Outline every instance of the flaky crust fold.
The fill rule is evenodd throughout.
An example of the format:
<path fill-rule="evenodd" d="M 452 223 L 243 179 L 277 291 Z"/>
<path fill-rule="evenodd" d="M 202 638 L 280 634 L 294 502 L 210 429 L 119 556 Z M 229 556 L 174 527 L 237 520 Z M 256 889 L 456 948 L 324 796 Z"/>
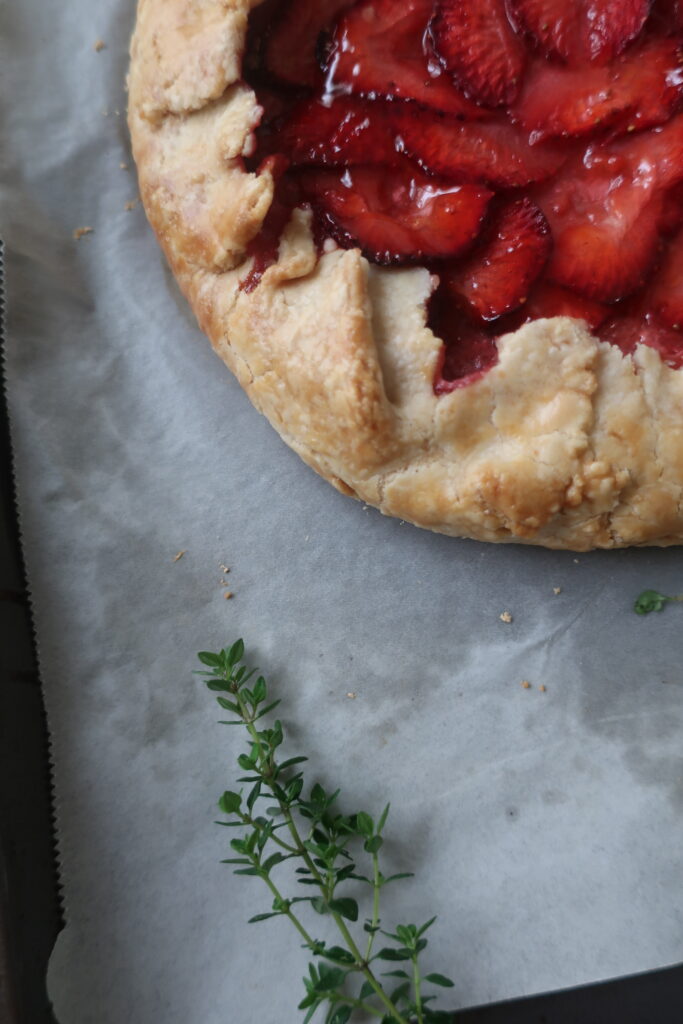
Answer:
<path fill-rule="evenodd" d="M 274 194 L 270 173 L 251 174 L 243 168 L 261 112 L 254 95 L 240 77 L 250 0 L 140 0 L 131 53 L 129 123 L 145 209 L 171 267 L 203 330 L 257 407 L 302 459 L 342 491 L 402 519 L 442 533 L 491 541 L 521 542 L 575 550 L 680 543 L 683 538 L 683 374 L 665 366 L 655 351 L 640 345 L 632 359 L 592 336 L 583 322 L 564 318 L 536 321 L 499 340 L 499 363 L 478 381 L 438 397 L 432 383 L 442 342 L 427 327 L 426 305 L 435 282 L 425 269 L 388 270 L 368 264 L 358 250 L 332 250 L 317 258 L 306 213 L 296 210 L 280 245 L 279 258 L 250 295 L 239 287 L 249 268 L 244 249 L 261 228 Z"/>

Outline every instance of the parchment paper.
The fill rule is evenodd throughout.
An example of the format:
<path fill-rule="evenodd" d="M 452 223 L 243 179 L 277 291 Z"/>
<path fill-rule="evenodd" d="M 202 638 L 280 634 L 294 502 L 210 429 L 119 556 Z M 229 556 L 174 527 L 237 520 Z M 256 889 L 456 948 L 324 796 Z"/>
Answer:
<path fill-rule="evenodd" d="M 235 879 L 222 865 L 229 834 L 212 825 L 217 795 L 232 784 L 237 734 L 214 724 L 219 711 L 193 675 L 195 653 L 242 637 L 277 689 L 296 749 L 311 755 L 310 775 L 344 788 L 347 809 L 391 804 L 389 867 L 417 872 L 416 880 L 394 888 L 384 923 L 440 916 L 431 967 L 457 979 L 451 1006 L 464 1006 L 661 966 L 683 957 L 682 613 L 675 607 L 643 621 L 630 612 L 633 597 L 646 586 L 683 591 L 683 554 L 676 550 L 577 555 L 449 540 L 391 521 L 342 497 L 299 462 L 257 413 L 198 333 L 168 274 L 140 209 L 123 208 L 137 193 L 124 124 L 126 49 L 134 14 L 134 0 L 16 0 L 3 10 L 3 117 L 2 228 L 8 247 L 9 339 L 6 356 L 22 524 L 52 737 L 61 865 L 67 922 L 52 959 L 48 986 L 61 1024 L 295 1024 L 306 957 L 284 921 L 248 927 L 244 919 L 270 903 L 258 880 Z M 231 601 L 222 598 L 220 563 L 230 566 Z M 75 242 L 71 231 L 85 225 L 95 232 Z"/>

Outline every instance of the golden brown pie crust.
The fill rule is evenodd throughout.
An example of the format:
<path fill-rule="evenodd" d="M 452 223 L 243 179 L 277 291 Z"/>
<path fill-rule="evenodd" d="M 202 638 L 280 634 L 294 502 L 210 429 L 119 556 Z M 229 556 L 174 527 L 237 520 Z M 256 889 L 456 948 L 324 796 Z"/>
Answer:
<path fill-rule="evenodd" d="M 583 322 L 566 318 L 536 321 L 499 340 L 500 362 L 477 382 L 437 398 L 432 387 L 441 343 L 426 326 L 426 303 L 435 283 L 426 269 L 385 269 L 369 264 L 357 250 L 331 249 L 318 260 L 305 211 L 296 211 L 283 239 L 278 260 L 250 295 L 238 288 L 248 269 L 244 248 L 258 232 L 273 198 L 271 175 L 246 173 L 239 157 L 248 154 L 260 112 L 254 93 L 240 79 L 248 13 L 260 0 L 140 0 L 132 48 L 129 121 L 144 207 L 175 275 L 206 334 L 256 406 L 300 457 L 344 493 L 355 496 L 386 513 L 442 533 L 491 541 L 522 542 L 580 551 L 634 545 L 667 545 L 683 541 L 683 373 L 666 367 L 654 350 L 640 345 L 632 359 L 592 336 Z"/>

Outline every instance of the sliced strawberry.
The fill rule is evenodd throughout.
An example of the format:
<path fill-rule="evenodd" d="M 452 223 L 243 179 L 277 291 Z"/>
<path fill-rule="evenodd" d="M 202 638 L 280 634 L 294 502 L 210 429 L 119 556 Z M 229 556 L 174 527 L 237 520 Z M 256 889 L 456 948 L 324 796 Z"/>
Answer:
<path fill-rule="evenodd" d="M 486 106 L 510 105 L 518 94 L 526 61 L 525 52 L 520 39 L 513 31 L 505 7 L 505 0 L 474 0 L 464 3 L 460 0 L 439 0 L 430 28 L 434 49 L 446 69 L 452 73 L 457 83 L 469 97 Z"/>
<path fill-rule="evenodd" d="M 427 115 L 417 117 L 409 113 L 397 114 L 395 122 L 400 148 L 417 160 L 426 170 L 462 181 L 484 181 L 494 186 L 514 187 L 545 180 L 557 171 L 567 157 L 565 149 L 552 143 L 543 143 L 533 146 L 529 143 L 528 134 L 504 121 L 494 121 L 476 124 L 459 123 Z"/>
<path fill-rule="evenodd" d="M 428 325 L 436 337 L 444 342 L 437 364 L 434 381 L 434 390 L 437 395 L 449 393 L 461 387 L 474 383 L 498 362 L 498 352 L 494 334 L 479 323 L 473 322 L 462 309 L 457 306 L 445 288 L 440 287 L 430 301 L 428 309 Z"/>
<path fill-rule="evenodd" d="M 486 117 L 486 112 L 465 97 L 435 62 L 430 63 L 425 50 L 425 38 L 434 0 L 361 0 L 338 23 L 327 59 L 328 83 L 332 92 L 349 90 L 362 95 L 415 100 L 422 105 L 462 118 L 473 119 Z"/>
<path fill-rule="evenodd" d="M 527 198 L 511 201 L 501 208 L 489 231 L 475 251 L 461 263 L 444 274 L 443 280 L 448 290 L 454 295 L 465 300 L 469 308 L 485 321 L 492 320 L 518 308 L 527 300 L 530 289 L 545 267 L 552 247 L 552 240 L 548 224 L 541 210 Z"/>
<path fill-rule="evenodd" d="M 598 328 L 610 314 L 611 307 L 588 299 L 569 290 L 542 280 L 533 289 L 524 309 L 527 321 L 563 316 L 586 321 L 592 329 Z"/>
<path fill-rule="evenodd" d="M 647 305 L 666 326 L 680 330 L 683 326 L 683 231 L 680 231 L 669 243 L 660 266 L 648 290 Z"/>
<path fill-rule="evenodd" d="M 652 0 L 508 0 L 509 9 L 520 28 L 533 36 L 546 56 L 559 57 L 574 65 L 588 61 L 609 60 L 621 52 L 631 40 L 638 36 L 648 17 Z"/>
<path fill-rule="evenodd" d="M 322 33 L 331 26 L 336 18 L 352 4 L 354 0 L 299 0 L 284 6 L 270 34 L 265 51 L 265 66 L 268 71 L 286 83 L 315 87 L 322 84 L 323 77 L 317 54 L 318 41 Z"/>
<path fill-rule="evenodd" d="M 658 253 L 666 200 L 666 190 L 683 180 L 683 118 L 679 115 L 663 127 L 605 146 L 589 147 L 583 156 L 565 167 L 553 183 L 537 192 L 536 198 L 547 217 L 553 232 L 555 247 L 548 269 L 548 278 L 598 301 L 612 302 L 631 294 L 644 282 Z"/>
<path fill-rule="evenodd" d="M 526 78 L 522 92 L 511 114 L 538 140 L 561 136 L 581 136 L 611 127 L 616 133 L 638 130 L 664 123 L 683 99 L 683 72 L 680 42 L 673 39 L 658 39 L 633 49 L 608 65 L 574 69 L 558 66 L 543 60 L 536 61 Z"/>
<path fill-rule="evenodd" d="M 405 162 L 396 149 L 393 109 L 391 105 L 380 100 L 369 104 L 355 98 L 341 98 L 328 105 L 317 100 L 304 101 L 295 108 L 276 139 L 277 145 L 288 154 L 293 165 L 320 165 L 343 166 L 358 164 L 379 163 L 394 165 Z"/>
<path fill-rule="evenodd" d="M 301 173 L 299 180 L 303 195 L 331 220 L 335 236 L 343 245 L 358 244 L 367 257 L 378 263 L 389 264 L 415 262 L 425 258 L 440 258 L 456 255 L 469 248 L 479 233 L 492 193 L 480 186 L 443 184 L 412 169 L 387 175 L 385 168 L 358 167 L 342 172 L 312 170 Z"/>
<path fill-rule="evenodd" d="M 675 370 L 683 367 L 683 333 L 664 324 L 653 314 L 631 316 L 619 316 L 607 323 L 599 332 L 601 339 L 619 348 L 627 355 L 633 354 L 637 345 L 642 344 L 655 349 L 666 364 Z"/>

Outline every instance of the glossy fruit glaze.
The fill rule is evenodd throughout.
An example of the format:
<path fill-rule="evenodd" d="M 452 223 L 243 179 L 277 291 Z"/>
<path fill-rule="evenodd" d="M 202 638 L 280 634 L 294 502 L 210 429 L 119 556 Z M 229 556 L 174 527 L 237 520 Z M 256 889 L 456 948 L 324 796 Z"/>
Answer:
<path fill-rule="evenodd" d="M 279 240 L 295 206 L 310 207 L 319 248 L 331 237 L 341 247 L 358 247 L 378 265 L 426 265 L 440 280 L 429 307 L 430 326 L 445 343 L 433 387 L 441 394 L 477 379 L 497 361 L 496 338 L 534 319 L 563 315 L 584 319 L 598 336 L 630 354 L 640 342 L 655 348 L 670 367 L 683 367 L 683 0 L 268 0 L 252 13 L 244 73 L 264 109 L 250 170 L 269 165 L 277 182 L 275 201 L 263 229 L 249 249 L 254 262 L 241 287 L 251 291 L 277 256 Z"/>

